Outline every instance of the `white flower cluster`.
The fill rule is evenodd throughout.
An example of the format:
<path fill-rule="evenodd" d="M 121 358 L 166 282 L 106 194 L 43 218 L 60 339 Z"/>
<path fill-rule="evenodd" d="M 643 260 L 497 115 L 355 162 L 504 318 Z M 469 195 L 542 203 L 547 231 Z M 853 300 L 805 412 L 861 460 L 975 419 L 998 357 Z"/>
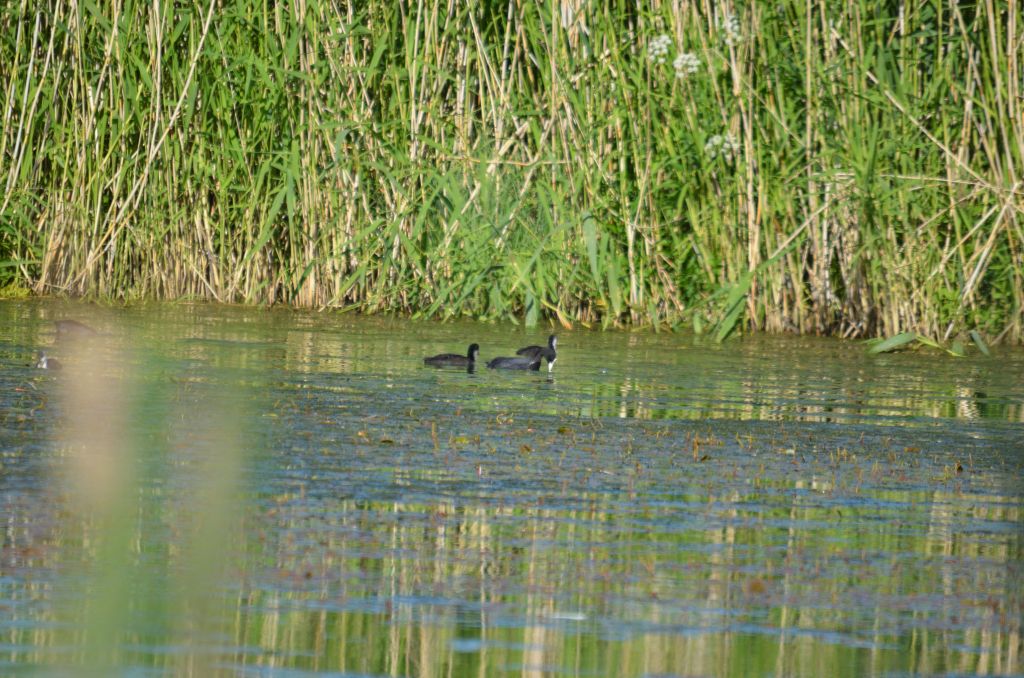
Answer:
<path fill-rule="evenodd" d="M 727 13 L 729 14 L 720 15 L 718 21 L 718 29 L 724 33 L 724 38 L 727 45 L 731 46 L 740 42 L 742 38 L 740 31 L 739 21 L 734 13 Z"/>
<path fill-rule="evenodd" d="M 683 52 L 678 54 L 673 63 L 674 70 L 678 78 L 685 78 L 689 75 L 696 73 L 699 70 L 701 63 L 698 57 L 692 53 Z"/>
<path fill-rule="evenodd" d="M 662 34 L 651 39 L 648 46 L 648 58 L 652 63 L 663 64 L 667 61 L 669 50 L 672 44 L 672 39 L 666 34 Z"/>
<path fill-rule="evenodd" d="M 706 143 L 704 147 L 704 151 L 711 160 L 720 156 L 727 161 L 731 161 L 735 155 L 739 152 L 740 148 L 739 144 L 735 137 L 731 134 L 721 135 L 715 134 Z"/>

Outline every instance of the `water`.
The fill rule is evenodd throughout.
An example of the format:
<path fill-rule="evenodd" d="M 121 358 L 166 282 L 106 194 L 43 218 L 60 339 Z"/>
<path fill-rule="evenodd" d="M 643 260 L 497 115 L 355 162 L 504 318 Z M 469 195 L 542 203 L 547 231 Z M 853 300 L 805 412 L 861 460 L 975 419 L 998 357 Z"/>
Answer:
<path fill-rule="evenodd" d="M 559 331 L 559 358 L 554 374 L 425 369 L 422 357 L 480 342 L 486 359 L 547 338 L 547 330 L 187 305 L 112 309 L 48 302 L 2 302 L 0 311 L 0 672 L 121 675 L 680 676 L 1022 674 L 1024 429 L 1024 351 L 1005 349 L 960 360 L 930 352 L 867 356 L 861 343 L 819 339 L 751 337 L 721 345 L 680 334 Z M 75 348 L 59 341 L 51 349 L 67 368 L 53 374 L 28 368 L 35 348 L 54 344 L 53 319 L 84 319 L 105 332 Z M 103 375 L 88 372 L 110 358 Z"/>

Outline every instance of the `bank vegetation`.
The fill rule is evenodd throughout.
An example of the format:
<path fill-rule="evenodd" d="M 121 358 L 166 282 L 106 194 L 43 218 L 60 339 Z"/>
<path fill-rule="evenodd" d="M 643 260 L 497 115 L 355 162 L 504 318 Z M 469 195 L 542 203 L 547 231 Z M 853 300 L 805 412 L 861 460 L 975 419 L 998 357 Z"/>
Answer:
<path fill-rule="evenodd" d="M 315 0 L 178 3 L 158 1 L 13 0 L 0 10 L 0 284 L 47 294 L 277 304 L 570 324 L 687 326 L 724 335 L 742 328 L 866 337 L 915 332 L 942 343 L 975 331 L 990 341 L 1024 341 L 1024 132 L 1021 9 L 1016 0 L 963 3 L 811 0 L 771 3 L 409 0 L 346 2 Z"/>

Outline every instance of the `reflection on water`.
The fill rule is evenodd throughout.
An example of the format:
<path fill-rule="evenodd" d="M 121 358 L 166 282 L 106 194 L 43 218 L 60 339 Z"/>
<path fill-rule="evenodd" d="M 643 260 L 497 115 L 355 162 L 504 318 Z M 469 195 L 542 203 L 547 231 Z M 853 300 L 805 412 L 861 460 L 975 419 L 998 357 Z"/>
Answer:
<path fill-rule="evenodd" d="M 35 303 L 0 304 L 0 514 L 4 527 L 0 561 L 0 674 L 46 665 L 61 670 L 149 667 L 166 674 L 475 676 L 513 674 L 543 676 L 1020 674 L 1024 560 L 1022 553 L 1024 354 L 1008 350 L 994 360 L 914 354 L 867 357 L 860 344 L 821 340 L 755 338 L 715 347 L 681 335 L 562 332 L 555 375 L 428 369 L 421 358 L 478 341 L 486 358 L 544 339 L 545 331 L 210 307 L 167 306 L 126 311 Z M 68 315 L 89 320 L 107 332 L 80 352 L 54 347 L 72 372 L 48 374 L 27 368 L 34 347 L 53 342 L 48 321 Z M 97 475 L 86 451 L 122 448 L 134 455 L 91 501 L 68 482 Z M 76 364 L 90 364 L 110 356 L 93 397 L 68 398 Z"/>

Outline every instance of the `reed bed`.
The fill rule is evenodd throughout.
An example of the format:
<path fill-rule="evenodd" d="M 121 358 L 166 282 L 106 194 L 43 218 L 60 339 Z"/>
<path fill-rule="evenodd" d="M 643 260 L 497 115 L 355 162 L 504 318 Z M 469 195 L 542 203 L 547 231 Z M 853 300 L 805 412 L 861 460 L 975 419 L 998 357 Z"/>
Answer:
<path fill-rule="evenodd" d="M 673 327 L 685 322 L 723 337 L 742 328 L 866 337 L 912 332 L 945 342 L 975 331 L 991 340 L 1024 341 L 1022 40 L 1019 3 L 982 0 L 975 4 L 816 0 L 773 3 L 650 2 L 322 1 L 181 4 L 142 1 L 18 0 L 0 8 L 0 282 L 48 294 L 201 299 L 525 321 Z"/>

